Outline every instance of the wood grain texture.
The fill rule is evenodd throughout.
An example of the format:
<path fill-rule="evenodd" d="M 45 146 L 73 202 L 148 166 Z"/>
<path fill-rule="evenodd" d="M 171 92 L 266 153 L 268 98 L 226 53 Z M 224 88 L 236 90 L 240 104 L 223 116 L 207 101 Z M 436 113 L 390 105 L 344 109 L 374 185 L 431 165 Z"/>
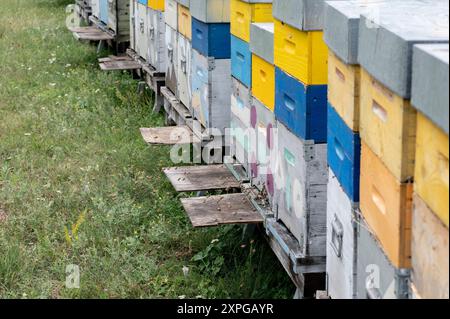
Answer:
<path fill-rule="evenodd" d="M 415 193 L 414 198 L 413 227 L 412 236 L 412 264 L 413 268 L 412 279 L 415 287 L 421 298 L 428 299 L 449 299 L 449 230 L 435 214 L 430 209 L 422 199 Z"/>
<path fill-rule="evenodd" d="M 333 106 L 344 121 L 352 130 L 356 132 L 359 131 L 360 104 L 360 67 L 358 66 L 346 64 L 341 60 L 332 52 L 330 52 L 328 62 L 328 97 L 329 103 Z"/>
<path fill-rule="evenodd" d="M 148 128 L 141 128 L 141 134 L 145 142 L 152 145 L 170 145 L 185 144 L 198 143 L 200 142 L 193 133 L 187 126 L 177 126 L 175 127 L 170 127 Z"/>
<path fill-rule="evenodd" d="M 224 195 L 205 197 L 181 199 L 182 204 L 194 227 L 211 227 L 230 224 L 258 224 L 263 222 L 263 218 L 252 205 L 245 194 L 230 194 L 228 195 Z"/>
<path fill-rule="evenodd" d="M 130 17 L 130 4 L 128 0 L 108 0 L 108 28 L 112 30 L 115 34 L 119 42 L 125 42 L 130 40 L 130 23 L 129 25 Z"/>
<path fill-rule="evenodd" d="M 166 58 L 165 53 L 166 49 L 165 40 L 165 33 L 166 29 L 164 21 L 164 13 L 159 12 L 152 9 L 148 9 L 149 41 L 148 46 L 149 44 L 148 62 L 154 67 L 157 72 L 166 72 Z"/>
<path fill-rule="evenodd" d="M 148 34 L 148 28 L 147 7 L 140 3 L 136 3 L 135 12 L 135 33 L 134 31 L 135 39 L 135 50 L 139 55 L 141 57 L 145 60 L 147 60 L 148 44 L 149 39 Z"/>
<path fill-rule="evenodd" d="M 109 61 L 101 62 L 99 65 L 102 71 L 109 71 L 130 70 L 134 70 L 141 69 L 141 64 L 135 61 L 125 60 L 113 60 Z"/>
<path fill-rule="evenodd" d="M 361 96 L 360 127 L 361 137 L 365 142 L 373 151 L 385 164 L 398 181 L 405 182 L 411 179 L 414 175 L 417 111 L 411 106 L 409 101 L 402 98 L 389 90 L 365 71 L 361 70 Z"/>
<path fill-rule="evenodd" d="M 215 128 L 224 133 L 226 128 L 229 128 L 231 112 L 230 103 L 231 89 L 230 59 L 216 59 L 203 56 L 195 50 L 192 50 L 192 106 L 194 115 L 205 128 Z"/>
<path fill-rule="evenodd" d="M 411 268 L 411 231 L 412 209 L 412 199 L 413 183 L 399 183 L 396 178 L 370 148 L 364 143 L 362 143 L 361 186 L 360 193 L 361 197 L 360 206 L 363 215 L 371 229 L 373 229 L 385 252 L 394 266 L 398 268 Z"/>
<path fill-rule="evenodd" d="M 188 192 L 212 190 L 227 190 L 236 188 L 240 188 L 240 184 L 229 170 L 223 165 L 209 165 L 207 166 L 197 166 L 183 167 L 167 168 L 163 170 L 165 174 L 172 184 L 177 192 Z"/>
<path fill-rule="evenodd" d="M 298 240 L 305 256 L 326 256 L 326 226 L 327 192 L 328 169 L 327 164 L 327 144 L 314 144 L 313 142 L 300 140 L 279 122 L 277 126 L 278 132 L 278 154 L 275 180 L 276 190 L 275 199 L 278 209 L 277 213 L 279 218 Z"/>
<path fill-rule="evenodd" d="M 448 228 L 449 224 L 449 136 L 419 112 L 418 119 L 416 153 L 415 190 L 431 209 L 443 222 Z"/>
<path fill-rule="evenodd" d="M 373 236 L 372 231 L 364 219 L 359 217 L 357 231 L 357 299 L 369 299 L 369 292 L 372 291 L 372 297 L 374 291 L 378 293 L 379 297 L 385 299 L 396 299 L 395 289 L 396 281 L 396 270 L 388 259 L 381 246 L 378 240 Z"/>
<path fill-rule="evenodd" d="M 90 30 L 81 30 L 78 32 L 73 32 L 74 37 L 78 40 L 95 41 L 100 41 L 113 40 L 113 37 L 109 34 L 97 28 L 96 30 L 88 29 Z"/>

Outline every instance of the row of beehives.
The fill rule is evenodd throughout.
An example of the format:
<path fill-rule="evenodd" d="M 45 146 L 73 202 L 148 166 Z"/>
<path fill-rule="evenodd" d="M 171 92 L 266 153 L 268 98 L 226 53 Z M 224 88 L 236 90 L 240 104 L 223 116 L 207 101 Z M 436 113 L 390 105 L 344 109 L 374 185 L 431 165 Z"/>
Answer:
<path fill-rule="evenodd" d="M 85 4 L 83 5 L 78 4 L 79 8 L 83 8 L 90 4 L 90 11 L 92 16 L 96 18 L 98 24 L 105 28 L 110 30 L 116 36 L 115 40 L 119 43 L 128 43 L 130 39 L 130 0 L 82 0 Z"/>
<path fill-rule="evenodd" d="M 166 85 L 206 128 L 232 128 L 231 153 L 246 169 L 249 179 L 266 194 L 277 218 L 286 225 L 298 240 L 306 256 L 327 256 L 327 291 L 332 298 L 405 297 L 448 297 L 448 44 L 426 44 L 431 43 L 448 43 L 448 5 L 445 0 L 347 0 L 329 2 L 302 0 L 273 0 L 248 1 L 232 0 L 174 1 L 131 0 L 131 47 L 159 71 L 166 73 Z"/>

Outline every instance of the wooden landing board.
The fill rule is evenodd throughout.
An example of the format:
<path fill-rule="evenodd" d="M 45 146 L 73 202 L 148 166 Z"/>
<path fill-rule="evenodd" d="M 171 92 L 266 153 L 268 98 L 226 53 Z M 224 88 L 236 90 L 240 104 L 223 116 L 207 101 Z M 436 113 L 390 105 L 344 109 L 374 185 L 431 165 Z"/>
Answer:
<path fill-rule="evenodd" d="M 113 60 L 111 61 L 99 63 L 100 68 L 104 71 L 111 71 L 130 70 L 134 70 L 141 69 L 141 65 L 138 62 L 129 60 Z"/>
<path fill-rule="evenodd" d="M 205 197 L 181 199 L 182 204 L 194 227 L 198 228 L 203 227 L 213 227 L 222 225 L 237 224 L 256 224 L 263 223 L 263 219 L 259 213 L 254 208 L 248 200 L 245 194 L 230 194 L 228 195 L 224 195 Z"/>
<path fill-rule="evenodd" d="M 107 33 L 97 28 L 94 30 L 86 30 L 77 32 L 73 32 L 74 37 L 78 40 L 95 41 L 101 41 L 112 40 L 115 38 L 114 37 Z M 94 28 L 92 27 L 86 27 L 89 28 Z"/>
<path fill-rule="evenodd" d="M 91 33 L 100 31 L 97 27 L 93 26 L 89 26 L 85 27 L 68 27 L 69 31 L 76 33 Z"/>
<path fill-rule="evenodd" d="M 132 58 L 126 55 L 120 56 L 116 56 L 110 55 L 110 56 L 103 58 L 99 58 L 98 61 L 100 63 L 110 62 L 119 61 L 134 61 Z"/>
<path fill-rule="evenodd" d="M 145 142 L 152 145 L 169 145 L 200 143 L 197 137 L 195 137 L 192 131 L 186 126 L 176 126 L 174 127 L 169 127 L 147 128 L 140 128 L 141 134 Z"/>
<path fill-rule="evenodd" d="M 167 168 L 163 170 L 177 192 L 189 192 L 213 190 L 227 190 L 235 188 L 240 188 L 240 184 L 227 168 L 223 165 L 206 165 L 202 166 L 179 167 L 171 168 Z"/>

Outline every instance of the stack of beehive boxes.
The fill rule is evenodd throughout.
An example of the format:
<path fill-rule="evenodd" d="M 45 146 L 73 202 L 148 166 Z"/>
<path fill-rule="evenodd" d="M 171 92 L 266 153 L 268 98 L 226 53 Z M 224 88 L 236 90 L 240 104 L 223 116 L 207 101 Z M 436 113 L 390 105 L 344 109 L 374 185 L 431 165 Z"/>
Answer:
<path fill-rule="evenodd" d="M 368 1 L 336 1 L 327 3 L 325 9 L 325 28 L 324 39 L 329 48 L 328 71 L 328 159 L 329 171 L 327 213 L 327 290 L 330 297 L 336 299 L 350 299 L 356 297 L 356 225 L 354 221 L 359 204 L 360 156 L 361 148 L 359 133 L 359 119 L 360 71 L 357 61 L 357 48 L 360 14 L 371 9 Z"/>
<path fill-rule="evenodd" d="M 304 257 L 318 257 L 326 255 L 326 213 L 328 172 L 326 151 L 327 123 L 327 67 L 328 51 L 323 39 L 323 1 L 297 0 L 276 0 L 273 4 L 273 12 L 275 20 L 274 37 L 275 91 L 275 114 L 277 121 L 277 157 L 275 183 L 275 202 L 277 218 L 287 227 L 298 240 Z"/>
<path fill-rule="evenodd" d="M 252 53 L 250 49 L 251 31 L 252 23 L 269 23 L 273 21 L 272 10 L 272 1 L 264 0 L 231 0 L 231 64 L 232 84 L 231 107 L 231 154 L 238 162 L 244 166 L 247 177 L 251 177 L 251 165 L 256 163 L 256 137 L 254 128 L 251 124 L 251 114 L 252 66 Z M 274 92 L 274 88 L 268 83 L 268 89 Z M 269 81 L 270 74 L 267 74 L 267 80 Z M 269 46 L 270 42 L 264 45 Z"/>
<path fill-rule="evenodd" d="M 273 197 L 275 193 L 274 168 L 276 162 L 275 155 L 274 137 L 276 126 L 276 121 L 274 112 L 275 106 L 275 76 L 274 53 L 274 23 L 253 23 L 251 27 L 251 35 L 250 50 L 252 53 L 252 97 L 250 103 L 250 127 L 254 129 L 256 142 L 250 156 L 250 176 L 253 185 L 266 194 L 270 204 L 273 204 Z"/>
<path fill-rule="evenodd" d="M 449 299 L 449 161 L 449 44 L 422 44 L 415 46 L 413 53 L 412 96 L 411 102 L 418 112 L 416 143 L 416 160 L 412 226 L 412 275 L 413 297 Z"/>
<path fill-rule="evenodd" d="M 177 20 L 178 22 L 177 44 L 177 50 L 176 67 L 178 87 L 177 90 L 179 100 L 190 110 L 191 108 L 191 74 L 192 52 L 192 21 L 190 11 L 190 0 L 177 0 L 178 6 L 178 15 Z"/>
<path fill-rule="evenodd" d="M 191 78 L 192 98 L 191 103 L 193 115 L 201 124 L 206 129 L 217 129 L 220 134 L 224 134 L 225 130 L 229 125 L 230 114 L 229 99 L 231 93 L 230 76 L 230 4 L 229 0 L 197 0 L 190 3 L 190 11 L 192 19 L 192 80 Z"/>
<path fill-rule="evenodd" d="M 393 297 L 400 298 L 408 297 L 408 292 L 402 279 L 411 268 L 412 198 L 415 164 L 417 125 L 417 111 L 410 105 L 412 64 L 412 45 L 416 43 L 439 42 L 448 42 L 448 1 L 413 1 L 411 2 L 394 2 L 378 8 L 379 18 L 375 19 L 369 14 L 362 14 L 360 25 L 358 60 L 361 66 L 360 125 L 362 144 L 360 203 L 362 215 L 386 254 L 394 270 L 395 276 L 388 279 L 397 283 L 393 292 Z M 384 291 L 374 276 L 366 285 L 366 290 L 389 296 L 390 291 Z M 389 273 L 380 269 L 381 278 Z"/>
<path fill-rule="evenodd" d="M 165 75 L 166 83 L 166 87 L 170 89 L 175 96 L 178 96 L 178 83 L 177 79 L 178 75 L 177 61 L 178 37 L 178 3 L 174 0 L 165 0 L 165 44 L 166 48 L 165 52 L 166 68 Z"/>
<path fill-rule="evenodd" d="M 165 51 L 166 85 L 179 100 L 189 109 L 191 108 L 191 74 L 192 52 L 192 24 L 190 10 L 190 0 L 165 0 L 165 42 L 166 46 Z"/>
<path fill-rule="evenodd" d="M 148 58 L 147 57 L 148 47 L 148 19 L 147 14 L 148 0 L 130 0 L 130 46 L 138 55 L 144 59 Z"/>
<path fill-rule="evenodd" d="M 329 98 L 328 133 L 330 174 L 328 208 L 328 248 L 327 265 L 329 294 L 335 298 L 409 298 L 409 284 L 411 264 L 411 237 L 419 236 L 420 230 L 412 233 L 412 196 L 416 151 L 416 130 L 417 112 L 412 108 L 409 100 L 411 95 L 411 67 L 412 45 L 418 42 L 448 42 L 448 4 L 444 1 L 363 1 L 328 2 L 326 19 L 326 40 L 331 49 L 329 64 Z M 361 167 L 359 168 L 359 130 L 361 135 Z M 358 198 L 362 217 L 353 214 L 358 206 Z M 448 265 L 439 264 L 436 268 L 448 270 Z M 360 188 L 358 197 L 358 181 L 360 177 Z M 355 216 L 358 223 L 351 222 Z"/>
<path fill-rule="evenodd" d="M 146 60 L 158 73 L 164 73 L 166 69 L 165 42 L 165 12 L 164 14 L 165 6 L 165 0 L 148 0 L 147 7 L 147 26 L 146 30 L 147 52 L 144 51 Z"/>

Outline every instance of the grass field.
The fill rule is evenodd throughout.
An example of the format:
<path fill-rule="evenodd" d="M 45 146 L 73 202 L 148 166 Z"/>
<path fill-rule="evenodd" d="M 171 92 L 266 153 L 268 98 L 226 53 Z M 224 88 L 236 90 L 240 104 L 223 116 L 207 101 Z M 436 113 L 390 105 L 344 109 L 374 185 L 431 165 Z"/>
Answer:
<path fill-rule="evenodd" d="M 146 146 L 140 138 L 139 127 L 162 125 L 162 117 L 150 113 L 151 96 L 137 94 L 137 82 L 128 74 L 100 72 L 96 63 L 96 47 L 75 41 L 65 27 L 65 7 L 70 0 L 0 0 L 0 298 L 197 298 L 290 298 L 294 292 L 292 284 L 264 240 L 256 235 L 253 239 L 241 240 L 242 228 L 232 227 L 204 230 L 192 229 L 179 203 L 179 198 L 161 172 L 161 168 L 169 165 L 169 149 Z M 80 267 L 80 289 L 66 288 L 66 267 L 72 264 Z"/>

